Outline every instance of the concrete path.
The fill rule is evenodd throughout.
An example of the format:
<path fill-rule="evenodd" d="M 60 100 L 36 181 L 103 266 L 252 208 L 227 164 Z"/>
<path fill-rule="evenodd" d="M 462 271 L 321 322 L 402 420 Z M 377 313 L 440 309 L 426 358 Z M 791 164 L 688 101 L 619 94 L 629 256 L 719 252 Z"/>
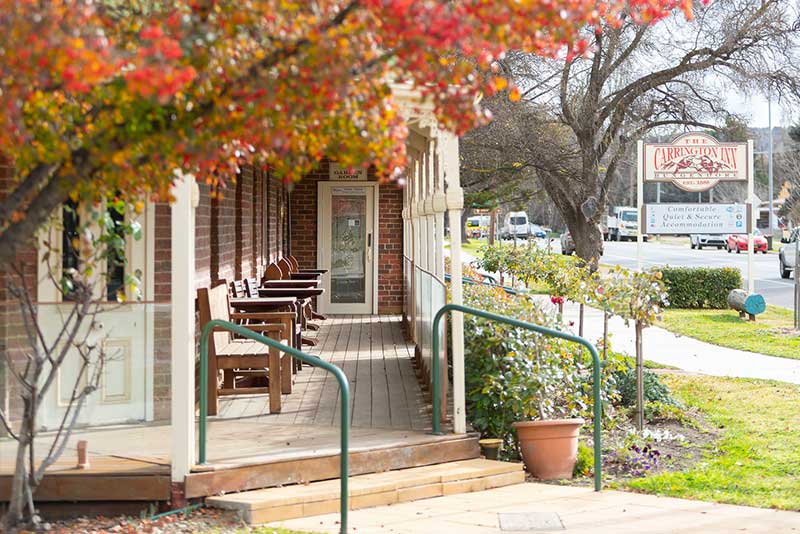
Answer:
<path fill-rule="evenodd" d="M 351 512 L 348 532 L 368 534 L 388 533 L 403 534 L 501 534 L 530 532 L 612 534 L 635 533 L 698 533 L 709 534 L 738 532 L 775 534 L 800 532 L 800 513 L 719 504 L 613 491 L 594 492 L 588 488 L 526 483 L 481 492 L 454 495 Z M 299 530 L 331 533 L 339 532 L 338 514 L 330 514 L 273 524 Z"/>
<path fill-rule="evenodd" d="M 645 358 L 661 363 L 677 367 L 686 371 L 718 376 L 770 379 L 800 384 L 800 360 L 776 357 L 722 347 L 670 332 L 658 327 L 651 327 L 644 330 L 643 345 Z M 611 338 L 610 346 L 617 351 L 635 355 L 635 331 L 632 323 L 626 326 L 622 318 L 612 317 L 609 323 Z M 601 311 L 587 307 L 585 311 L 584 336 L 593 342 L 603 337 L 603 319 Z M 564 310 L 565 320 L 574 322 L 574 333 L 578 331 L 578 305 L 567 303 Z M 465 264 L 474 260 L 473 256 L 462 252 Z M 535 295 L 550 305 L 548 297 Z"/>
<path fill-rule="evenodd" d="M 800 360 L 776 357 L 722 347 L 670 332 L 660 327 L 649 327 L 643 331 L 643 349 L 645 358 L 658 362 L 674 366 L 687 371 L 717 376 L 725 376 L 770 379 L 800 384 Z M 635 355 L 635 330 L 633 324 L 626 326 L 621 318 L 612 317 L 608 324 L 611 335 L 610 345 L 613 350 Z M 585 311 L 584 336 L 591 341 L 597 341 L 603 337 L 603 315 L 601 311 L 586 307 Z M 564 320 L 574 322 L 573 330 L 577 333 L 579 310 L 578 304 L 565 304 Z M 550 305 L 548 297 L 541 297 Z"/>

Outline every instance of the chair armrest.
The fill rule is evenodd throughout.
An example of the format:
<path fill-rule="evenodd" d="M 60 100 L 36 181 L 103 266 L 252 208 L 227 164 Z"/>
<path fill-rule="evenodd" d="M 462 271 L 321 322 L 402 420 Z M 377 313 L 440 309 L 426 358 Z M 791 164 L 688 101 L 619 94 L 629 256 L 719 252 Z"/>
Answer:
<path fill-rule="evenodd" d="M 279 323 L 261 323 L 263 324 L 240 325 L 236 325 L 257 332 L 272 332 L 283 333 L 284 325 Z M 220 332 L 235 333 L 230 330 L 231 329 L 220 326 L 212 328 L 212 332 Z"/>
<path fill-rule="evenodd" d="M 278 323 L 263 323 L 261 324 L 254 324 L 240 325 L 245 328 L 246 328 L 255 332 L 262 332 L 283 334 L 285 329 L 285 325 Z"/>
<path fill-rule="evenodd" d="M 242 319 L 265 320 L 275 319 L 276 320 L 291 320 L 296 319 L 296 313 L 292 312 L 255 312 L 251 313 L 230 313 L 230 319 Z"/>

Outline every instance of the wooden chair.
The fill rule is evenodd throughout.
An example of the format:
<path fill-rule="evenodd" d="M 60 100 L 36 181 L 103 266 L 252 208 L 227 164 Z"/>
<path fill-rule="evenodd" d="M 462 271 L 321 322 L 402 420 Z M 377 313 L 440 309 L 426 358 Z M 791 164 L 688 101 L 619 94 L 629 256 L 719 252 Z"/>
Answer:
<path fill-rule="evenodd" d="M 268 393 L 271 414 L 281 412 L 281 394 L 283 390 L 291 389 L 291 358 L 286 355 L 282 358 L 279 350 L 249 339 L 235 339 L 228 330 L 216 329 L 209 338 L 208 364 L 208 415 L 218 415 L 218 397 L 224 395 Z M 264 322 L 278 319 L 272 314 L 248 313 L 230 313 L 228 286 L 224 283 L 209 289 L 203 288 L 198 290 L 199 317 L 201 327 L 215 319 L 230 321 L 240 320 L 248 322 L 243 326 L 255 332 L 262 333 L 282 343 L 289 344 L 289 330 L 285 318 L 277 322 Z M 248 376 L 265 376 L 268 381 L 268 387 L 237 387 L 236 380 Z M 224 374 L 222 387 L 218 387 L 218 376 L 220 369 Z M 259 325 L 251 322 L 256 320 L 262 321 Z"/>
<path fill-rule="evenodd" d="M 313 310 L 312 300 L 308 295 L 310 289 L 318 289 L 319 283 L 317 274 L 313 274 L 310 278 L 304 279 L 293 279 L 289 277 L 287 263 L 278 261 L 269 264 L 266 269 L 260 288 L 255 288 L 255 294 L 258 294 L 258 289 L 280 289 L 283 294 L 291 293 L 293 289 L 297 289 L 296 295 L 301 305 L 300 312 L 303 318 L 302 328 L 305 329 L 318 330 L 320 326 L 309 322 L 313 317 L 325 319 Z M 309 345 L 316 345 L 317 341 L 314 339 L 303 337 L 300 342 Z M 292 287 L 287 287 L 285 283 L 287 281 L 293 282 Z M 270 285 L 270 282 L 275 282 L 275 284 Z"/>
<path fill-rule="evenodd" d="M 326 269 L 301 269 L 298 260 L 292 255 L 287 255 L 286 259 L 290 265 L 292 272 L 297 272 L 314 273 L 322 275 L 329 271 Z"/>

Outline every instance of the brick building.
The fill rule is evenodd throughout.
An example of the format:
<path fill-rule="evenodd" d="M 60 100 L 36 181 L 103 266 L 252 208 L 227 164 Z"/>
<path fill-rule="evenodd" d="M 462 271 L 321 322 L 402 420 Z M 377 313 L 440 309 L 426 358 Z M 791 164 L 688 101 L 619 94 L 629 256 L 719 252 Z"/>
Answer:
<path fill-rule="evenodd" d="M 168 477 L 179 495 L 195 472 L 195 442 L 197 341 L 200 329 L 196 312 L 196 290 L 249 277 L 262 278 L 269 263 L 292 254 L 304 268 L 328 269 L 322 281 L 325 292 L 317 301 L 317 308 L 331 318 L 385 316 L 389 322 L 402 319 L 424 387 L 431 388 L 431 321 L 434 312 L 445 303 L 444 276 L 444 216 L 459 225 L 462 200 L 458 174 L 458 141 L 454 135 L 438 130 L 434 119 L 411 96 L 398 89 L 398 99 L 405 102 L 411 133 L 408 141 L 409 165 L 401 182 L 380 181 L 372 169 L 345 169 L 331 160 L 322 160 L 317 169 L 298 183 L 286 186 L 263 169 L 247 167 L 228 186 L 221 198 L 212 198 L 209 187 L 189 177 L 177 181 L 174 204 L 148 204 L 140 219 L 143 238 L 126 244 L 127 268 L 142 272 L 143 297 L 100 314 L 106 329 L 109 357 L 101 388 L 81 412 L 78 427 L 87 436 L 97 427 L 117 426 L 92 440 L 90 447 L 110 457 L 119 457 L 135 438 L 123 438 L 124 432 L 160 432 L 166 443 L 159 465 L 168 465 Z M 55 331 L 63 305 L 46 272 L 63 266 L 44 263 L 43 248 L 33 242 L 19 257 L 23 273 L 43 327 Z M 0 349 L 15 362 L 23 361 L 30 347 L 9 286 L 20 281 L 10 266 L 0 266 Z M 454 317 L 448 332 L 453 350 L 452 430 L 455 436 L 465 433 L 464 413 L 462 327 L 460 318 Z M 63 416 L 70 375 L 68 364 L 47 396 L 39 423 L 45 429 L 56 428 Z M 15 421 L 20 416 L 19 391 L 0 358 L 0 408 Z M 452 300 L 460 303 L 460 232 L 454 232 L 451 250 L 454 259 Z M 396 335 L 380 348 L 375 340 L 386 332 L 385 326 L 362 333 L 371 353 L 406 343 Z M 10 163 L 0 161 L 0 197 L 12 191 Z M 40 238 L 59 243 L 64 239 L 59 226 Z M 0 461 L 0 502 L 4 497 L 4 466 Z M 0 452 L 11 450 L 0 428 Z M 392 390 L 392 376 L 388 372 L 381 380 Z M 80 493 L 66 497 L 84 501 Z M 243 488 L 215 488 L 221 492 Z M 392 399 L 384 411 L 392 412 Z"/>

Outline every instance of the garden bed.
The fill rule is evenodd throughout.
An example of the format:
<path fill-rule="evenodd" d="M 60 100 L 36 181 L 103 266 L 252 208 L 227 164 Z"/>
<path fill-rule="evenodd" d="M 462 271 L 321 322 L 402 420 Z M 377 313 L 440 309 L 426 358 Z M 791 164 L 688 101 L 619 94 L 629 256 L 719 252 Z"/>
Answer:
<path fill-rule="evenodd" d="M 82 518 L 73 520 L 53 522 L 46 531 L 55 534 L 137 534 L 141 533 L 158 534 L 313 534 L 313 533 L 269 527 L 250 527 L 245 525 L 236 512 L 207 509 L 201 509 L 187 515 L 177 514 L 153 520 L 131 517 L 114 517 Z"/>

